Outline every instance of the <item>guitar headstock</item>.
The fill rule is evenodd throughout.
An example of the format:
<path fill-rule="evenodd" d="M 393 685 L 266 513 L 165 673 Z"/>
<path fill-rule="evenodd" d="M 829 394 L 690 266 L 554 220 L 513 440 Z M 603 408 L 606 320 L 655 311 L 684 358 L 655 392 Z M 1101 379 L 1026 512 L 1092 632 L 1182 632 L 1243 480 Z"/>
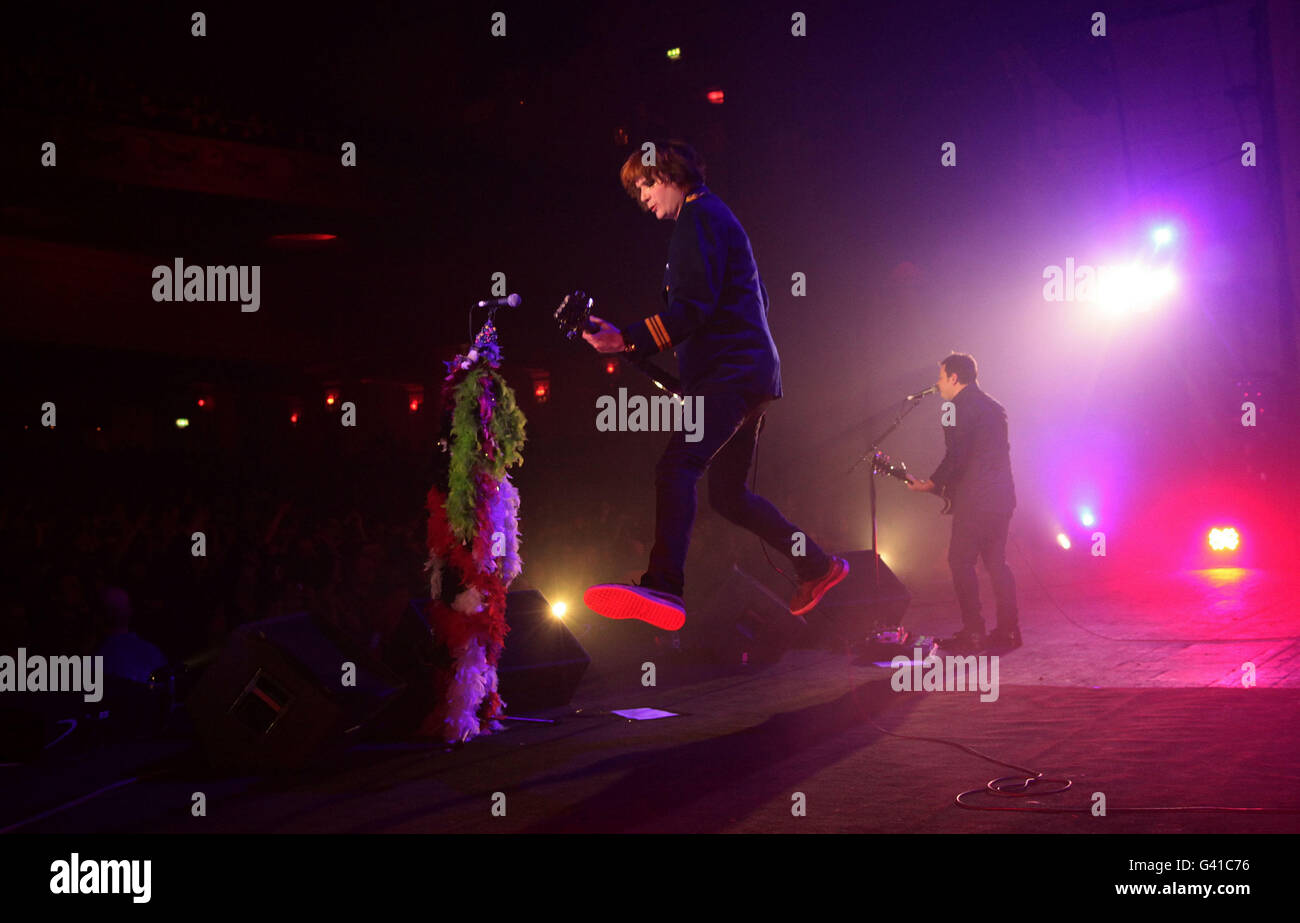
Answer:
<path fill-rule="evenodd" d="M 584 332 L 589 332 L 595 329 L 590 319 L 595 300 L 581 290 L 576 290 L 565 296 L 553 316 L 568 339 L 572 339 Z"/>
<path fill-rule="evenodd" d="M 877 448 L 872 455 L 872 465 L 873 473 L 882 474 L 896 478 L 906 483 L 912 481 L 903 462 L 894 460 Z"/>
<path fill-rule="evenodd" d="M 897 479 L 905 483 L 913 482 L 913 478 L 907 471 L 903 462 L 894 460 L 878 449 L 874 449 L 872 457 L 872 467 L 873 473 L 886 475 Z M 940 513 L 950 516 L 952 509 L 952 499 L 949 495 L 948 488 L 944 487 L 938 494 L 944 502 Z"/>

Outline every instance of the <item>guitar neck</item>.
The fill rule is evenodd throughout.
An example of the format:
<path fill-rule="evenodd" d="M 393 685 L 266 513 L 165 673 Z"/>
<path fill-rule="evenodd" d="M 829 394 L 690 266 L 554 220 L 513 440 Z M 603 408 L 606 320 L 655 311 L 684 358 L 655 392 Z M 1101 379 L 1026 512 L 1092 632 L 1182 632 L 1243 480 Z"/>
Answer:
<path fill-rule="evenodd" d="M 660 389 L 678 398 L 683 397 L 680 381 L 675 377 L 665 372 L 644 357 L 633 357 L 624 355 L 622 357 L 626 363 L 630 364 L 648 377 Z"/>

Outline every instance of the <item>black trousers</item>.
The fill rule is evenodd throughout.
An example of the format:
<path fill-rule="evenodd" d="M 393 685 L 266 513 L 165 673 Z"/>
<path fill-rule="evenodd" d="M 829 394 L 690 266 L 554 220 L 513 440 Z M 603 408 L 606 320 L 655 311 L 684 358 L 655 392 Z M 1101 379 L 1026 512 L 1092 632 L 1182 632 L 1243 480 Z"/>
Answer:
<path fill-rule="evenodd" d="M 656 529 L 648 569 L 641 579 L 642 586 L 682 596 L 685 562 L 696 511 L 697 484 L 707 469 L 710 505 L 726 519 L 750 531 L 791 560 L 800 580 L 816 579 L 829 568 L 829 556 L 805 534 L 804 554 L 795 556 L 793 533 L 803 531 L 788 521 L 770 502 L 746 489 L 746 482 L 760 425 L 770 399 L 753 399 L 742 394 L 725 392 L 703 394 L 703 426 L 699 442 L 686 441 L 686 432 L 675 432 L 656 467 Z"/>
<path fill-rule="evenodd" d="M 985 628 L 981 610 L 975 564 L 981 557 L 991 578 L 997 606 L 997 627 L 1006 631 L 1019 627 L 1015 580 L 1005 559 L 1005 553 L 1011 513 L 981 512 L 958 513 L 954 513 L 948 558 L 965 631 L 983 633 Z"/>

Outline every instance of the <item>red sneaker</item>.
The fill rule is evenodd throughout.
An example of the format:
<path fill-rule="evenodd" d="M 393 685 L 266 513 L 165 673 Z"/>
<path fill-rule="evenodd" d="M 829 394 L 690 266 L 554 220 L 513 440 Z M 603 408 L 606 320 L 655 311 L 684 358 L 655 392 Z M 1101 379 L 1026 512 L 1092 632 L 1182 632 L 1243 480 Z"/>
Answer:
<path fill-rule="evenodd" d="M 643 587 L 620 584 L 605 584 L 590 586 L 584 594 L 583 601 L 592 610 L 605 617 L 613 619 L 639 619 L 663 630 L 672 631 L 680 629 L 686 620 L 683 600 L 675 595 Z"/>
<path fill-rule="evenodd" d="M 801 582 L 790 603 L 790 610 L 793 615 L 800 616 L 813 609 L 827 592 L 846 577 L 849 571 L 849 564 L 844 558 L 832 557 L 830 566 L 824 575 L 814 580 Z"/>

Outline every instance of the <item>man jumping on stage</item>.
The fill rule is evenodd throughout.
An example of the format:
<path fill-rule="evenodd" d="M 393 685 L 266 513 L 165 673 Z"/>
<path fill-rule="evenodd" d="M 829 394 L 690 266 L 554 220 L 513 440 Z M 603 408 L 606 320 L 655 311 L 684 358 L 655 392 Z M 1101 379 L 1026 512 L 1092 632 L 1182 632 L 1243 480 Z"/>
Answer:
<path fill-rule="evenodd" d="M 1021 646 L 1015 582 L 1004 557 L 1009 527 L 1016 500 L 1009 456 L 1008 429 L 1005 408 L 976 385 L 977 365 L 972 355 L 955 353 L 940 362 L 937 388 L 943 400 L 952 402 L 955 413 L 954 425 L 944 427 L 946 455 L 930 480 L 912 480 L 907 486 L 914 491 L 946 493 L 952 504 L 953 519 L 949 561 L 964 626 L 954 637 L 939 641 L 940 647 L 955 653 L 1004 652 Z M 997 628 L 986 637 L 981 611 L 975 563 L 981 556 L 990 575 L 997 604 Z"/>
<path fill-rule="evenodd" d="M 752 532 L 792 560 L 799 583 L 789 607 L 796 616 L 811 610 L 849 572 L 846 560 L 828 555 L 766 500 L 750 492 L 745 483 L 765 408 L 782 395 L 779 357 L 765 318 L 770 303 L 758 272 L 747 235 L 732 212 L 705 185 L 705 163 L 688 144 L 674 141 L 655 143 L 655 166 L 644 165 L 640 151 L 630 155 L 619 174 L 626 192 L 659 220 L 675 221 L 664 280 L 664 310 L 623 330 L 593 316 L 600 329 L 583 337 L 600 353 L 624 352 L 642 357 L 677 348 L 684 395 L 703 396 L 703 438 L 688 442 L 683 431 L 674 433 L 656 468 L 656 533 L 648 569 L 637 586 L 608 584 L 589 587 L 583 599 L 588 607 L 607 618 L 638 618 L 664 630 L 678 630 L 686 620 L 683 599 L 684 569 L 696 507 L 696 484 L 708 469 L 710 503 L 723 517 Z M 794 553 L 797 532 L 803 534 L 802 555 Z"/>

